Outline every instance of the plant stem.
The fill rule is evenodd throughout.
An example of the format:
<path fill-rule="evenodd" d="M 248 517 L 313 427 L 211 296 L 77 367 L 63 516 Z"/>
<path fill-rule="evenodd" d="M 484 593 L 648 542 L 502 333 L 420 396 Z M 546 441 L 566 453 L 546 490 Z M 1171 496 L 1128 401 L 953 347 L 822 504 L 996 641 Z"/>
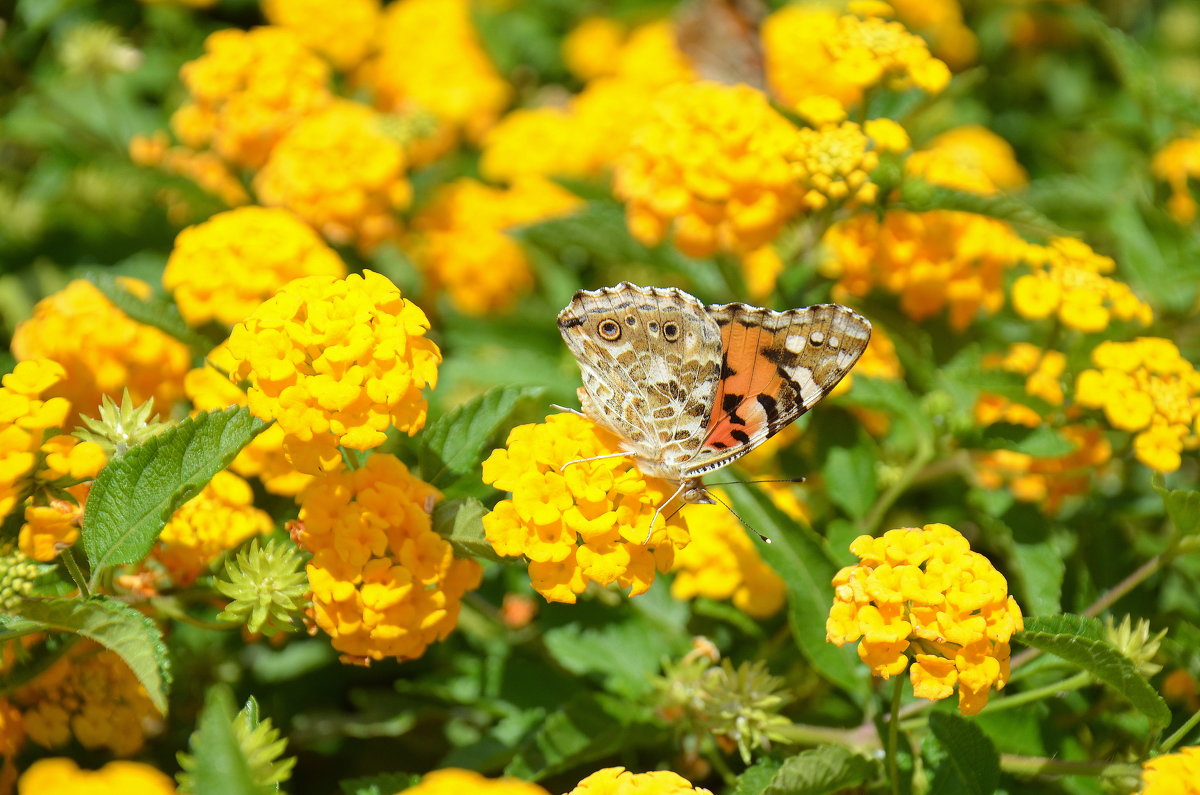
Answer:
<path fill-rule="evenodd" d="M 1200 721 L 1200 711 L 1196 711 L 1183 725 L 1160 744 L 1158 750 L 1162 753 L 1168 752 L 1177 744 L 1184 739 L 1187 735 Z"/>
<path fill-rule="evenodd" d="M 771 740 L 790 745 L 819 745 L 832 744 L 844 746 L 859 751 L 867 751 L 877 749 L 880 744 L 876 733 L 869 725 L 862 730 L 845 729 L 801 724 L 792 724 L 786 727 L 771 729 Z M 865 728 L 872 729 L 868 734 Z"/>
<path fill-rule="evenodd" d="M 74 557 L 71 547 L 65 547 L 61 550 L 60 555 L 68 571 L 78 587 L 82 598 L 86 599 L 90 597 L 91 593 L 87 581 Z"/>
<path fill-rule="evenodd" d="M 1136 776 L 1140 770 L 1139 765 L 1093 761 L 1071 761 L 1038 757 L 1029 757 L 1003 753 L 1000 758 L 1000 768 L 1006 772 L 1029 776 L 1042 775 L 1048 776 L 1081 775 L 1099 777 Z"/>
<path fill-rule="evenodd" d="M 1081 672 L 1067 679 L 1045 686 L 1022 692 L 1000 700 L 990 702 L 982 711 L 992 713 L 1019 706 L 1061 693 L 1079 689 L 1092 683 L 1093 679 L 1089 673 Z"/>
<path fill-rule="evenodd" d="M 909 487 L 917 476 L 933 458 L 934 452 L 932 442 L 922 438 L 913 457 L 894 483 L 878 498 L 863 522 L 863 533 L 874 535 L 886 517 L 887 512 Z"/>
<path fill-rule="evenodd" d="M 888 773 L 894 795 L 899 795 L 901 789 L 899 780 L 898 763 L 897 757 L 898 751 L 900 721 L 899 717 L 902 688 L 904 679 L 896 675 L 893 679 L 893 685 L 890 714 L 888 720 L 888 736 L 886 753 L 887 759 Z"/>

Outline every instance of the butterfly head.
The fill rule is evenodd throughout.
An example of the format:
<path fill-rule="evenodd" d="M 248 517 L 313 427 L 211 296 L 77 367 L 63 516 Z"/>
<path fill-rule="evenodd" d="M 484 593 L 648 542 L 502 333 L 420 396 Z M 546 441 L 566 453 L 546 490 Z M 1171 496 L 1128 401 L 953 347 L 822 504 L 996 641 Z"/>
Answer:
<path fill-rule="evenodd" d="M 683 491 L 681 496 L 684 502 L 690 504 L 717 504 L 710 493 L 699 478 L 692 478 L 682 483 Z"/>

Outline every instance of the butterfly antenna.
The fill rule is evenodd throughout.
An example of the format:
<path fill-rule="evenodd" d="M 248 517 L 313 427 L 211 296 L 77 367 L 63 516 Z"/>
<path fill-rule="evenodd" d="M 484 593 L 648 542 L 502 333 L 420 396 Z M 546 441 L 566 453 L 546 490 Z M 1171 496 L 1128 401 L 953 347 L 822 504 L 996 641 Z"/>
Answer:
<path fill-rule="evenodd" d="M 564 471 L 570 465 L 598 460 L 622 457 L 629 457 L 633 453 L 623 452 L 618 453 L 608 454 L 603 455 L 571 460 L 560 466 L 558 470 L 560 472 Z"/>
<path fill-rule="evenodd" d="M 679 487 L 671 496 L 657 507 L 654 513 L 645 538 L 642 543 L 644 545 L 648 543 L 652 535 L 654 526 L 663 508 L 668 505 L 677 497 L 682 493 L 687 486 L 687 482 L 682 482 Z M 676 512 L 684 506 L 680 505 Z M 672 512 L 671 516 L 675 515 Z"/>
<path fill-rule="evenodd" d="M 796 484 L 806 482 L 806 477 L 801 477 L 770 479 L 746 480 L 729 481 L 714 483 L 707 483 L 706 486 L 714 486 L 738 484 L 776 483 L 792 483 Z"/>
<path fill-rule="evenodd" d="M 772 544 L 771 539 L 756 530 L 737 513 L 730 504 L 723 500 L 716 494 L 706 488 L 705 493 L 714 499 L 723 506 L 748 529 L 756 535 L 766 544 Z"/>

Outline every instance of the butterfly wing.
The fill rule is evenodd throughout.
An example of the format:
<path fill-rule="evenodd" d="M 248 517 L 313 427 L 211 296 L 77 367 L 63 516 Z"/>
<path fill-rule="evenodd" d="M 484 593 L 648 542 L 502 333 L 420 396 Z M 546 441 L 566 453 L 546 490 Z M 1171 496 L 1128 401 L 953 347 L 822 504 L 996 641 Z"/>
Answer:
<path fill-rule="evenodd" d="M 638 457 L 639 466 L 646 474 L 680 480 L 682 466 L 701 450 L 720 373 L 721 335 L 717 322 L 697 299 L 674 288 L 646 288 L 624 283 L 614 287 L 579 292 L 557 318 L 561 335 L 580 366 L 584 382 L 579 394 L 583 411 L 590 418 L 621 438 L 624 448 Z"/>
<path fill-rule="evenodd" d="M 823 304 L 782 312 L 739 304 L 707 306 L 707 311 L 719 327 L 722 340 L 721 378 L 700 452 L 686 466 L 685 475 L 694 476 L 719 468 L 748 452 L 814 406 L 848 373 L 867 347 L 872 326 L 864 317 L 841 305 Z"/>

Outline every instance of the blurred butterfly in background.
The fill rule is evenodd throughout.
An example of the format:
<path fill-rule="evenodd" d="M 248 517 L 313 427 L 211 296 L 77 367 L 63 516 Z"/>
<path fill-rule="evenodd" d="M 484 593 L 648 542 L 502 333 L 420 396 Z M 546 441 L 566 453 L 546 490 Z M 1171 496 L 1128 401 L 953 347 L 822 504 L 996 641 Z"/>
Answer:
<path fill-rule="evenodd" d="M 678 483 L 678 489 L 655 513 L 650 529 L 663 508 L 681 494 L 685 503 L 713 503 L 700 477 L 739 459 L 809 410 L 836 386 L 860 358 L 870 338 L 871 323 L 854 311 L 838 304 L 822 304 L 780 312 L 738 303 L 705 306 L 698 299 L 676 288 L 647 288 L 624 282 L 613 287 L 578 292 L 556 318 L 560 333 L 581 368 L 583 385 L 578 391 L 583 415 L 619 437 L 624 452 L 602 457 L 631 456 L 644 474 Z"/>

